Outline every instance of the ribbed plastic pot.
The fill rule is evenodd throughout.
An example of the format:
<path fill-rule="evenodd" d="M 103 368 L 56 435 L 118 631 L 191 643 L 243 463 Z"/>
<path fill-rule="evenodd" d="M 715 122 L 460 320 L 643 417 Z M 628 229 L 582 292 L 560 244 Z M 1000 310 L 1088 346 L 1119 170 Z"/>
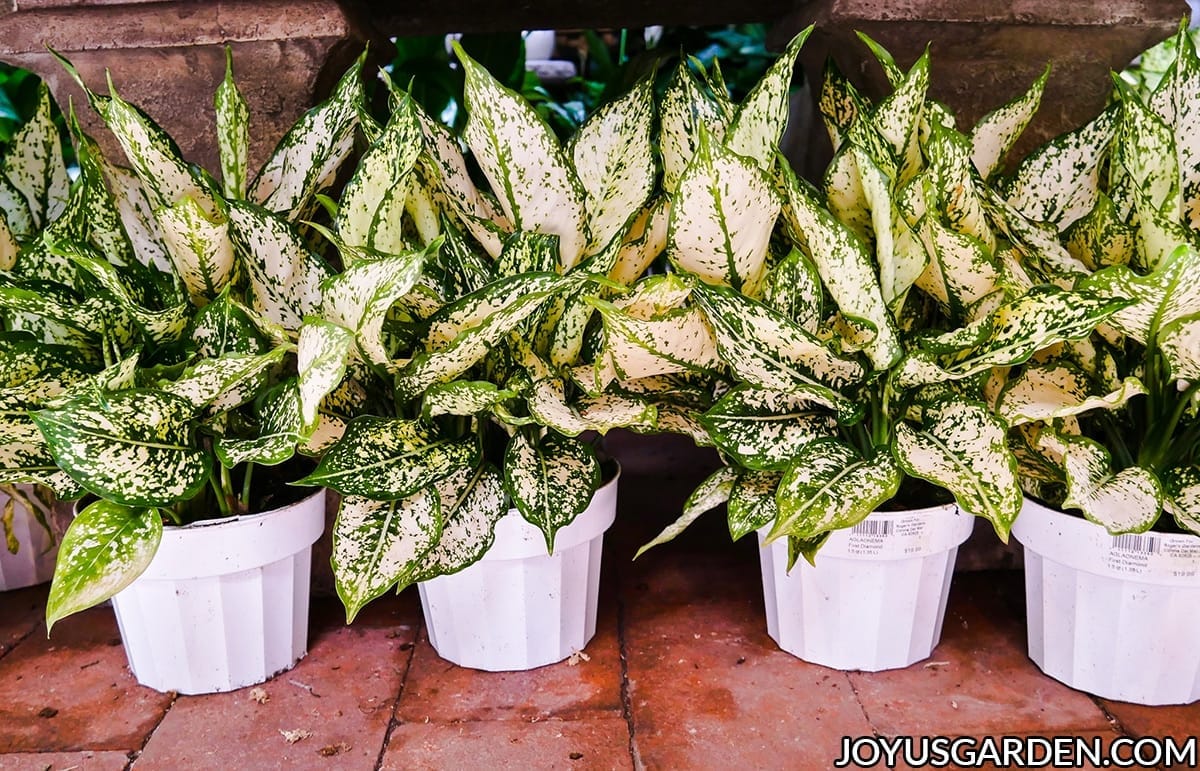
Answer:
<path fill-rule="evenodd" d="M 760 550 L 768 633 L 782 649 L 804 660 L 837 669 L 873 671 L 902 668 L 928 657 L 940 638 L 957 549 L 973 531 L 973 518 L 952 504 L 919 510 L 874 513 L 853 528 L 833 533 L 816 556 L 816 568 L 801 558 L 789 574 L 787 570 L 787 539 L 778 540 Z M 761 545 L 767 529 L 758 531 Z"/>
<path fill-rule="evenodd" d="M 544 535 L 513 508 L 496 524 L 494 544 L 478 562 L 455 574 L 441 576 L 418 585 L 430 642 L 441 657 L 461 666 L 490 671 L 526 670 L 561 661 L 584 648 L 595 634 L 603 536 L 615 519 L 618 475 L 597 490 L 590 504 L 573 522 L 556 533 L 554 554 L 547 554 Z"/>
<path fill-rule="evenodd" d="M 1200 699 L 1200 538 L 1189 535 L 1159 533 L 1113 536 L 1100 526 L 1027 499 L 1011 531 L 1024 547 L 1029 656 L 1044 673 L 1072 687 L 1104 698 L 1149 705 L 1186 704 Z"/>
<path fill-rule="evenodd" d="M 156 690 L 192 694 L 222 692 L 260 683 L 294 666 L 306 653 L 312 545 L 324 530 L 324 489 L 294 504 L 261 514 L 205 521 L 182 527 L 165 527 L 160 547 L 147 571 L 112 600 L 131 669 L 139 682 Z"/>
<path fill-rule="evenodd" d="M 12 590 L 44 583 L 51 580 L 54 572 L 59 543 L 58 539 L 40 523 L 23 502 L 0 492 L 0 513 L 12 503 L 13 511 L 11 527 L 17 546 L 16 554 L 10 552 L 2 537 L 0 539 L 0 591 Z M 33 488 L 28 485 L 17 485 L 18 489 L 37 505 Z M 42 512 L 49 522 L 52 512 L 48 509 Z"/>

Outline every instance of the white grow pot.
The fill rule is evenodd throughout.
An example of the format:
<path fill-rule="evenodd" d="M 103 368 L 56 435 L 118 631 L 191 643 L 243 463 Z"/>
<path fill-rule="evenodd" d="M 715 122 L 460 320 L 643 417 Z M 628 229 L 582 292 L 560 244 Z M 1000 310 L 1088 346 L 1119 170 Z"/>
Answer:
<path fill-rule="evenodd" d="M 952 504 L 919 510 L 874 513 L 853 528 L 834 532 L 817 554 L 815 568 L 801 558 L 789 574 L 787 570 L 788 546 L 785 537 L 760 550 L 768 633 L 783 650 L 807 661 L 838 669 L 875 671 L 905 667 L 928 657 L 939 640 L 958 546 L 968 538 L 973 528 L 974 518 Z M 768 530 L 759 530 L 760 544 Z"/>
<path fill-rule="evenodd" d="M 496 525 L 494 544 L 478 562 L 454 574 L 441 576 L 418 585 L 430 642 L 441 657 L 461 666 L 490 671 L 527 670 L 563 660 L 583 649 L 595 634 L 603 535 L 615 520 L 618 475 L 597 490 L 590 504 L 572 523 L 556 532 L 554 554 L 547 554 L 544 535 L 512 508 Z"/>
<path fill-rule="evenodd" d="M 1179 704 L 1200 701 L 1200 537 L 1160 533 L 1114 536 L 1098 525 L 1027 499 L 1011 532 L 1024 545 L 1029 655 L 1042 671 L 1069 686 L 1104 698 L 1150 705 Z"/>
<path fill-rule="evenodd" d="M 146 572 L 113 598 L 112 602 L 131 669 L 139 682 L 156 690 L 192 694 L 223 692 L 259 683 L 295 665 L 306 654 L 312 544 L 320 537 L 325 524 L 324 489 L 292 505 L 261 514 L 198 522 L 184 527 L 165 527 L 160 547 Z"/>
<path fill-rule="evenodd" d="M 12 509 L 11 531 L 17 545 L 17 550 L 15 554 L 10 551 L 0 527 L 0 592 L 45 583 L 53 578 L 59 541 L 28 509 L 25 502 L 0 492 L 0 515 L 11 503 Z M 52 521 L 53 512 L 49 506 L 43 503 L 31 485 L 17 485 L 18 489 L 32 505 L 41 507 L 42 518 L 48 523 Z"/>

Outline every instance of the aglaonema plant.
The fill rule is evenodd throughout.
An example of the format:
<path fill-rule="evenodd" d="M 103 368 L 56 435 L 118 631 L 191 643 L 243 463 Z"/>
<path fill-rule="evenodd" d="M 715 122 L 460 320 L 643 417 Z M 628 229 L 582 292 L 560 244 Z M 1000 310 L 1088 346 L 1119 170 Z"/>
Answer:
<path fill-rule="evenodd" d="M 1025 361 L 1037 351 L 1063 340 L 1082 337 L 1121 306 L 1106 296 L 1032 284 L 1015 274 L 1018 253 L 1037 246 L 995 217 L 986 184 L 1035 109 L 1043 84 L 985 118 L 969 137 L 956 130 L 948 110 L 927 98 L 930 65 L 926 54 L 905 74 L 885 51 L 869 41 L 894 86 L 891 94 L 873 105 L 834 70 L 828 70 L 820 103 L 836 150 L 820 190 L 796 178 L 784 162 L 763 169 L 761 202 L 776 196 L 783 226 L 757 282 L 703 274 L 675 260 L 692 274 L 692 300 L 715 335 L 730 387 L 700 419 L 728 464 L 703 483 L 688 502 L 682 517 L 645 548 L 670 539 L 706 510 L 726 501 L 733 538 L 767 527 L 767 541 L 788 538 L 792 562 L 802 554 L 810 560 L 831 532 L 852 526 L 900 494 L 905 506 L 920 508 L 945 499 L 912 499 L 906 479 L 922 479 L 951 495 L 966 512 L 987 518 L 1004 540 L 1021 505 L 1016 460 L 1006 443 L 1006 424 L 990 412 L 983 389 L 992 370 Z M 703 168 L 706 152 L 703 136 L 701 150 L 685 175 Z M 678 242 L 684 220 L 673 210 L 673 238 Z M 720 222 L 707 213 L 696 221 L 709 227 Z"/>
<path fill-rule="evenodd" d="M 110 86 L 109 95 L 87 94 L 121 145 L 132 168 L 111 164 L 72 119 L 81 171 L 60 217 L 15 258 L 13 287 L 0 294 L 0 305 L 44 337 L 60 333 L 59 356 L 77 376 L 47 383 L 46 398 L 22 406 L 38 431 L 38 455 L 69 480 L 74 496 L 84 492 L 98 499 L 80 509 L 63 539 L 47 607 L 47 625 L 111 597 L 138 577 L 154 557 L 165 525 L 258 512 L 283 503 L 269 469 L 319 447 L 319 405 L 341 382 L 340 355 L 320 355 L 351 343 L 345 331 L 310 316 L 320 305 L 320 282 L 332 272 L 288 221 L 306 210 L 348 151 L 344 139 L 355 130 L 359 101 L 357 64 L 327 102 L 305 115 L 281 142 L 249 190 L 259 203 L 246 200 L 247 114 L 229 68 L 217 94 L 218 140 L 225 186 L 183 160 L 169 136 Z"/>
<path fill-rule="evenodd" d="M 1030 265 L 1058 282 L 1129 301 L 1089 338 L 1054 346 L 1008 376 L 996 393 L 996 412 L 1015 427 L 1011 439 L 1022 462 L 1022 480 L 1030 495 L 1059 508 L 1075 510 L 1115 534 L 1172 527 L 1164 512 L 1184 531 L 1200 534 L 1200 280 L 1200 156 L 1196 144 L 1200 123 L 1200 65 L 1191 36 L 1183 28 L 1175 40 L 1175 58 L 1152 93 L 1138 92 L 1118 79 L 1114 105 L 1089 124 L 1038 149 L 1001 187 L 1008 204 L 1034 222 L 1059 245 L 1060 258 Z"/>

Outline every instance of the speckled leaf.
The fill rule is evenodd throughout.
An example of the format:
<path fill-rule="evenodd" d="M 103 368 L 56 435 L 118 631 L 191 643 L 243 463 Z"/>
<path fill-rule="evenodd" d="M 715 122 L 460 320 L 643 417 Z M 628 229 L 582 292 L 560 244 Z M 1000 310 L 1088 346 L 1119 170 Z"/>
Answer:
<path fill-rule="evenodd" d="M 1200 536 L 1200 466 L 1172 468 L 1160 476 L 1164 493 L 1164 508 L 1171 513 L 1179 526 Z"/>
<path fill-rule="evenodd" d="M 670 215 L 667 254 L 679 269 L 692 273 L 709 282 L 733 287 L 752 295 L 757 293 L 766 269 L 765 259 L 773 227 L 782 203 L 773 183 L 754 163 L 716 144 L 702 131 L 700 144 L 693 159 L 679 180 Z"/>
<path fill-rule="evenodd" d="M 1183 198 L 1183 218 L 1193 230 L 1200 227 L 1200 101 L 1195 96 L 1200 93 L 1200 64 L 1190 32 L 1182 26 L 1174 39 L 1176 58 L 1150 99 L 1150 105 L 1157 114 L 1163 117 L 1173 133 L 1179 160 L 1180 188 Z"/>
<path fill-rule="evenodd" d="M 303 430 L 309 434 L 317 428 L 318 410 L 323 399 L 337 388 L 342 381 L 346 371 L 349 352 L 354 344 L 354 335 L 341 326 L 315 318 L 308 318 L 300 329 L 296 352 L 300 406 Z"/>
<path fill-rule="evenodd" d="M 1180 171 L 1174 133 L 1162 118 L 1144 104 L 1140 96 L 1117 79 L 1118 89 L 1121 95 L 1121 120 L 1116 140 L 1114 159 L 1129 176 L 1129 181 L 1154 211 L 1164 211 L 1172 221 L 1181 219 L 1183 202 L 1180 187 Z"/>
<path fill-rule="evenodd" d="M 201 305 L 217 296 L 232 279 L 234 267 L 234 256 L 228 221 L 208 215 L 195 198 L 184 197 L 177 204 L 154 210 L 174 271 L 182 280 L 189 294 Z"/>
<path fill-rule="evenodd" d="M 641 547 L 635 555 L 635 559 L 651 548 L 673 540 L 701 515 L 727 501 L 729 498 L 739 473 L 735 468 L 723 466 L 708 477 L 695 489 L 684 504 L 682 515 L 652 540 Z"/>
<path fill-rule="evenodd" d="M 695 307 L 671 309 L 646 319 L 640 319 L 608 302 L 588 297 L 588 302 L 600 312 L 605 328 L 604 361 L 611 363 L 617 376 L 623 380 L 688 371 L 710 372 L 719 365 L 716 342 L 701 312 Z"/>
<path fill-rule="evenodd" d="M 629 286 L 642 276 L 655 259 L 666 249 L 667 244 L 670 208 L 670 200 L 660 196 L 633 217 L 616 256 L 616 262 L 609 274 L 609 278 L 623 285 Z"/>
<path fill-rule="evenodd" d="M 657 411 L 647 400 L 615 394 L 602 394 L 592 397 L 585 397 L 572 403 L 567 402 L 563 381 L 555 376 L 534 381 L 526 393 L 529 414 L 540 425 L 551 428 L 564 435 L 573 437 L 588 431 L 593 431 L 602 435 L 614 428 L 635 428 L 645 430 L 653 429 L 656 423 Z"/>
<path fill-rule="evenodd" d="M 1048 65 L 1028 91 L 984 116 L 971 131 L 970 137 L 972 148 L 971 159 L 974 166 L 985 180 L 989 178 L 1000 169 L 1005 158 L 1038 109 L 1050 72 Z"/>
<path fill-rule="evenodd" d="M 0 172 L 0 219 L 3 219 L 14 237 L 24 239 L 31 235 L 38 228 L 24 194 L 10 183 L 4 175 Z"/>
<path fill-rule="evenodd" d="M 920 431 L 905 423 L 897 424 L 893 448 L 896 459 L 906 474 L 927 480 L 952 492 L 962 511 L 989 519 L 1000 539 L 1006 542 L 1013 521 L 1021 509 L 1023 498 L 1017 475 L 1017 462 L 1008 447 L 1006 436 L 1007 426 L 991 414 L 985 404 L 949 397 L 923 406 Z"/>
<path fill-rule="evenodd" d="M 960 318 L 969 316 L 968 309 L 1001 287 L 1001 275 L 986 244 L 972 236 L 949 229 L 937 217 L 927 216 L 922 220 L 919 234 L 932 258 L 916 282 L 917 286 L 935 298 L 949 313 Z"/>
<path fill-rule="evenodd" d="M 306 113 L 288 130 L 258 174 L 250 189 L 250 198 L 272 212 L 277 213 L 294 222 L 304 213 L 314 195 L 333 182 L 339 167 L 353 149 L 354 130 L 358 123 L 358 105 L 362 99 L 361 69 L 366 56 L 365 51 L 343 76 L 329 99 Z"/>
<path fill-rule="evenodd" d="M 815 334 L 819 328 L 823 313 L 823 295 L 819 276 L 815 267 L 799 249 L 794 248 L 769 271 L 764 281 L 762 302 L 795 322 L 809 332 Z"/>
<path fill-rule="evenodd" d="M 724 140 L 726 147 L 738 154 L 753 159 L 761 169 L 769 170 L 775 161 L 777 149 L 788 117 L 789 89 L 796 60 L 801 48 L 814 27 L 810 25 L 794 37 L 768 70 L 764 73 L 738 108 L 730 124 Z"/>
<path fill-rule="evenodd" d="M 1119 387 L 1106 393 L 1096 390 L 1093 379 L 1084 371 L 1069 362 L 1051 362 L 1043 364 L 1027 364 L 1017 376 L 1006 383 L 995 412 L 1011 426 L 1033 421 L 1047 421 L 1096 409 L 1113 409 L 1122 405 L 1134 396 L 1145 393 L 1140 381 L 1133 377 L 1126 378 Z"/>
<path fill-rule="evenodd" d="M 814 262 L 825 286 L 844 314 L 869 322 L 875 329 L 874 338 L 866 345 L 865 352 L 877 370 L 887 370 L 901 356 L 902 352 L 889 309 L 881 292 L 879 279 L 872 266 L 870 257 L 861 241 L 818 203 L 812 191 L 788 171 L 785 175 L 788 204 L 785 211 L 793 232 Z M 890 206 L 887 218 L 890 233 Z"/>
<path fill-rule="evenodd" d="M 1173 378 L 1200 382 L 1200 313 L 1175 319 L 1163 325 L 1157 336 L 1157 344 L 1167 361 Z"/>
<path fill-rule="evenodd" d="M 693 293 L 715 333 L 721 358 L 739 378 L 764 389 L 785 392 L 804 385 L 837 389 L 859 381 L 865 373 L 861 363 L 835 355 L 822 341 L 770 308 L 729 289 L 700 284 Z M 840 401 L 839 397 L 831 394 L 830 398 Z"/>
<path fill-rule="evenodd" d="M 1099 166 L 1106 155 L 1105 151 L 1116 130 L 1117 111 L 1109 109 L 1082 127 L 1059 137 L 1035 150 L 1021 163 L 1011 177 L 1001 182 L 1001 188 L 1010 205 L 1034 221 L 1052 223 L 1061 230 L 1091 209 L 1095 204 L 1099 183 Z"/>
<path fill-rule="evenodd" d="M 195 314 L 188 337 L 196 347 L 197 355 L 203 357 L 217 357 L 232 353 L 252 354 L 263 353 L 267 347 L 262 335 L 249 313 L 226 292 Z"/>
<path fill-rule="evenodd" d="M 700 417 L 715 445 L 738 463 L 751 469 L 776 470 L 784 468 L 804 445 L 820 437 L 832 435 L 836 428 L 828 400 L 818 391 L 810 398 L 804 393 L 779 393 L 757 389 L 743 384 L 730 391 Z"/>
<path fill-rule="evenodd" d="M 900 169 L 899 180 L 907 180 L 921 159 L 918 143 L 918 134 L 925 105 L 930 77 L 928 49 L 926 50 L 900 82 L 895 84 L 895 90 L 881 101 L 872 111 L 869 120 L 874 131 L 884 138 L 890 147 L 892 156 L 898 160 Z"/>
<path fill-rule="evenodd" d="M 411 291 L 421 276 L 427 253 L 422 251 L 357 262 L 340 273 L 326 279 L 322 286 L 322 314 L 325 318 L 354 332 L 358 347 L 365 359 L 376 366 L 389 369 L 393 366 L 388 348 L 383 338 L 383 330 L 387 315 L 395 303 Z"/>
<path fill-rule="evenodd" d="M 23 195 L 35 224 L 43 227 L 59 216 L 66 206 L 70 182 L 64 162 L 58 130 L 51 117 L 49 88 L 42 82 L 38 87 L 38 101 L 34 113 L 11 138 L 3 155 L 2 170 L 9 183 Z"/>
<path fill-rule="evenodd" d="M 605 246 L 623 229 L 631 214 L 641 208 L 651 193 L 656 172 L 651 135 L 654 112 L 653 81 L 647 78 L 640 81 L 624 96 L 607 104 L 589 118 L 573 136 L 568 146 L 569 153 L 586 195 L 585 203 L 591 231 L 590 253 Z"/>
<path fill-rule="evenodd" d="M 110 164 L 97 154 L 97 161 L 102 169 L 123 227 L 127 235 L 136 259 L 144 265 L 151 266 L 166 273 L 173 273 L 173 267 L 163 236 L 144 188 L 137 176 L 127 169 Z"/>
<path fill-rule="evenodd" d="M 412 570 L 400 578 L 398 590 L 406 583 L 418 583 L 443 575 L 453 574 L 477 562 L 493 544 L 495 524 L 508 513 L 502 475 L 491 463 L 485 463 L 474 469 L 463 469 L 440 481 L 436 486 L 441 503 L 443 526 L 439 539 Z"/>
<path fill-rule="evenodd" d="M 5 286 L 0 283 L 0 307 L 14 314 L 27 314 L 40 320 L 49 320 L 79 331 L 99 335 L 104 331 L 106 318 L 96 303 L 69 303 L 69 292 L 53 292 L 49 286 L 38 287 L 42 291 L 34 291 L 16 286 Z"/>
<path fill-rule="evenodd" d="M 149 567 L 161 541 L 163 525 L 158 510 L 133 508 L 102 500 L 85 507 L 68 527 L 59 549 L 54 576 L 46 606 L 47 634 L 58 620 L 106 601 L 128 586 Z"/>
<path fill-rule="evenodd" d="M 547 272 L 512 276 L 493 281 L 481 288 L 441 309 L 430 320 L 424 344 L 431 350 L 442 350 L 449 346 L 457 337 L 468 330 L 476 329 L 485 324 L 496 314 L 505 310 L 523 307 L 522 299 L 532 297 L 537 301 L 548 299 L 575 281 Z"/>
<path fill-rule="evenodd" d="M 528 231 L 518 231 L 507 237 L 502 251 L 492 268 L 496 278 L 504 278 L 523 273 L 558 273 L 560 268 L 559 247 L 560 240 L 557 236 Z"/>
<path fill-rule="evenodd" d="M 485 381 L 474 381 L 456 380 L 448 383 L 431 385 L 426 391 L 422 403 L 422 415 L 427 418 L 443 415 L 455 415 L 466 416 L 487 412 L 495 406 L 518 395 L 516 391 L 500 388 L 493 383 Z"/>
<path fill-rule="evenodd" d="M 351 495 L 343 498 L 333 529 L 333 547 L 331 560 L 337 592 L 347 610 L 347 623 L 352 622 L 362 607 L 391 588 L 401 576 L 412 571 L 442 534 L 442 517 L 437 492 L 431 488 L 398 500 L 378 501 Z"/>
<path fill-rule="evenodd" d="M 1093 271 L 1109 266 L 1130 264 L 1137 246 L 1137 235 L 1135 226 L 1122 220 L 1117 213 L 1114 204 L 1102 191 L 1093 209 L 1075 222 L 1064 232 L 1065 244 L 1072 255 Z"/>
<path fill-rule="evenodd" d="M 146 336 L 157 343 L 167 343 L 179 340 L 195 310 L 190 304 L 185 302 L 159 310 L 147 309 L 135 301 L 115 267 L 106 260 L 97 259 L 98 255 L 89 254 L 77 249 L 70 255 L 74 263 L 89 273 L 115 299 L 117 303 L 137 324 Z M 75 247 L 69 244 L 65 247 L 70 251 Z"/>
<path fill-rule="evenodd" d="M 257 434 L 253 438 L 219 437 L 214 442 L 214 450 L 221 464 L 228 469 L 243 463 L 255 463 L 263 465 L 276 465 L 290 459 L 294 454 L 298 444 L 303 441 L 299 391 L 295 380 L 289 380 L 266 399 L 261 409 Z"/>
<path fill-rule="evenodd" d="M 461 150 L 455 138 L 444 126 L 428 117 L 423 111 L 417 110 L 426 147 L 418 162 L 439 184 L 439 189 L 465 226 L 489 255 L 494 258 L 499 255 L 502 247 L 502 239 L 489 225 L 493 214 L 472 181 Z"/>
<path fill-rule="evenodd" d="M 62 500 L 77 498 L 85 492 L 77 483 L 58 467 L 40 431 L 30 418 L 25 415 L 8 414 L 0 424 L 0 479 L 7 484 L 33 484 L 47 486 Z"/>
<path fill-rule="evenodd" d="M 750 470 L 745 470 L 740 473 L 731 491 L 727 506 L 727 522 L 731 538 L 735 541 L 773 523 L 779 514 L 776 491 L 782 477 L 781 473 Z"/>
<path fill-rule="evenodd" d="M 193 497 L 206 482 L 210 472 L 208 455 L 192 439 L 191 418 L 196 414 L 192 404 L 183 398 L 161 391 L 129 390 L 100 397 L 81 397 L 61 407 L 34 412 L 33 419 L 41 430 L 58 465 L 91 492 L 114 502 L 129 506 L 165 506 Z"/>
<path fill-rule="evenodd" d="M 824 533 L 853 526 L 894 495 L 903 475 L 888 452 L 880 451 L 870 460 L 865 460 L 851 447 L 835 439 L 821 439 L 806 445 L 786 469 L 776 492 L 779 513 L 766 539 L 768 543 L 782 537 L 815 538 Z"/>
<path fill-rule="evenodd" d="M 350 422 L 341 440 L 327 452 L 313 473 L 296 483 L 300 485 L 329 487 L 345 495 L 361 496 L 379 500 L 402 498 L 422 489 L 460 468 L 478 464 L 480 449 L 474 438 L 456 440 L 438 436 L 432 426 L 419 421 L 362 416 Z"/>
<path fill-rule="evenodd" d="M 215 93 L 214 102 L 216 115 L 217 145 L 221 168 L 224 194 L 227 199 L 240 199 L 245 197 L 247 178 L 247 162 L 249 143 L 249 114 L 247 105 L 237 88 L 233 77 L 232 50 L 227 45 L 225 76 Z"/>
<path fill-rule="evenodd" d="M 579 262 L 589 241 L 588 217 L 585 208 L 585 193 L 570 161 L 551 130 L 528 102 L 499 83 L 455 43 L 456 52 L 465 72 L 464 102 L 469 116 L 463 134 L 481 168 L 500 200 L 500 205 L 515 230 L 529 230 L 559 236 L 562 267 L 566 271 Z"/>
<path fill-rule="evenodd" d="M 704 92 L 685 61 L 681 60 L 659 104 L 660 119 L 659 144 L 663 168 L 662 186 L 667 193 L 674 194 L 686 169 L 691 164 L 699 146 L 702 131 L 719 143 L 725 135 L 728 120 L 718 102 Z"/>
<path fill-rule="evenodd" d="M 280 363 L 289 350 L 281 347 L 259 356 L 233 354 L 220 357 L 204 359 L 191 366 L 176 380 L 159 386 L 164 392 L 173 394 L 187 400 L 196 412 L 207 409 L 218 412 L 229 410 L 255 397 L 264 381 L 267 370 Z"/>
<path fill-rule="evenodd" d="M 1061 436 L 1060 440 L 1066 444 L 1064 461 L 1067 483 L 1067 495 L 1063 507 L 1081 510 L 1086 518 L 1105 527 L 1112 534 L 1146 531 L 1157 520 L 1163 507 L 1164 497 L 1161 485 L 1153 473 L 1139 466 L 1132 466 L 1114 474 L 1111 455 L 1101 444 L 1083 437 Z"/>
<path fill-rule="evenodd" d="M 524 432 L 519 432 L 510 441 L 504 457 L 504 479 L 505 489 L 524 518 L 541 530 L 545 538 L 548 553 L 553 553 L 555 535 L 559 529 L 571 523 L 589 504 L 600 483 L 600 466 L 590 445 L 550 432 L 539 441 L 534 441 Z"/>
<path fill-rule="evenodd" d="M 854 86 L 837 67 L 832 58 L 827 60 L 822 80 L 818 107 L 835 152 L 839 149 L 850 128 L 868 109 L 867 103 Z"/>
<path fill-rule="evenodd" d="M 1164 260 L 1151 274 L 1142 276 L 1125 266 L 1114 266 L 1100 271 L 1080 282 L 1078 287 L 1103 296 L 1131 298 L 1135 303 L 1116 312 L 1109 321 L 1115 328 L 1144 344 L 1173 321 L 1200 313 L 1200 281 L 1195 279 L 1200 273 L 1200 252 L 1187 246 L 1181 246 Z"/>

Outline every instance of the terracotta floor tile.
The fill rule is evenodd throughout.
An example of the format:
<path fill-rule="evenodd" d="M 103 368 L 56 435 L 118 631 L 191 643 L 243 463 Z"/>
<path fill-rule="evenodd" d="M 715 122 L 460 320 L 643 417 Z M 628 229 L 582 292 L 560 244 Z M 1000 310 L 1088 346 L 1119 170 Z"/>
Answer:
<path fill-rule="evenodd" d="M 85 751 L 74 753 L 19 753 L 0 755 L 0 771 L 77 771 L 122 771 L 129 762 L 128 753 L 117 751 L 101 751 L 97 752 Z"/>
<path fill-rule="evenodd" d="M 29 635 L 43 618 L 46 597 L 48 592 L 48 584 L 0 593 L 0 657 L 4 656 L 20 641 Z"/>
<path fill-rule="evenodd" d="M 397 719 L 407 723 L 472 721 L 477 720 L 524 720 L 602 715 L 621 715 L 621 674 L 617 627 L 616 603 L 602 591 L 596 634 L 583 652 L 590 658 L 576 663 L 562 662 L 523 672 L 484 672 L 458 666 L 439 657 L 422 632 L 397 709 Z"/>
<path fill-rule="evenodd" d="M 1106 717 L 1092 699 L 1043 675 L 1027 657 L 1024 624 L 1011 617 L 1011 593 L 1021 592 L 1020 574 L 980 573 L 955 576 L 941 639 L 930 659 L 902 670 L 873 673 L 854 673 L 850 676 L 863 707 L 875 728 L 884 735 L 979 735 L 997 732 L 1017 733 L 1104 730 L 1110 727 Z"/>
<path fill-rule="evenodd" d="M 486 721 L 444 724 L 407 723 L 396 726 L 392 733 L 382 767 L 384 771 L 414 771 L 452 769 L 561 769 L 565 771 L 595 771 L 632 768 L 627 725 L 620 717 L 597 717 L 567 721 L 552 719 L 532 723 L 515 721 Z"/>
<path fill-rule="evenodd" d="M 245 688 L 226 694 L 179 697 L 146 746 L 134 767 L 139 771 L 159 769 L 174 771 L 250 768 L 260 769 L 372 769 L 377 761 L 417 633 L 420 618 L 412 600 L 407 597 L 386 596 L 367 607 L 352 626 L 347 627 L 337 599 L 323 599 L 314 603 L 309 654 L 294 668 L 255 688 Z M 283 732 L 296 732 L 290 742 Z"/>
<path fill-rule="evenodd" d="M 41 625 L 0 662 L 0 752 L 14 752 L 139 749 L 170 704 L 172 697 L 138 685 L 130 672 L 111 608 L 98 607 L 59 621 L 50 640 Z"/>

